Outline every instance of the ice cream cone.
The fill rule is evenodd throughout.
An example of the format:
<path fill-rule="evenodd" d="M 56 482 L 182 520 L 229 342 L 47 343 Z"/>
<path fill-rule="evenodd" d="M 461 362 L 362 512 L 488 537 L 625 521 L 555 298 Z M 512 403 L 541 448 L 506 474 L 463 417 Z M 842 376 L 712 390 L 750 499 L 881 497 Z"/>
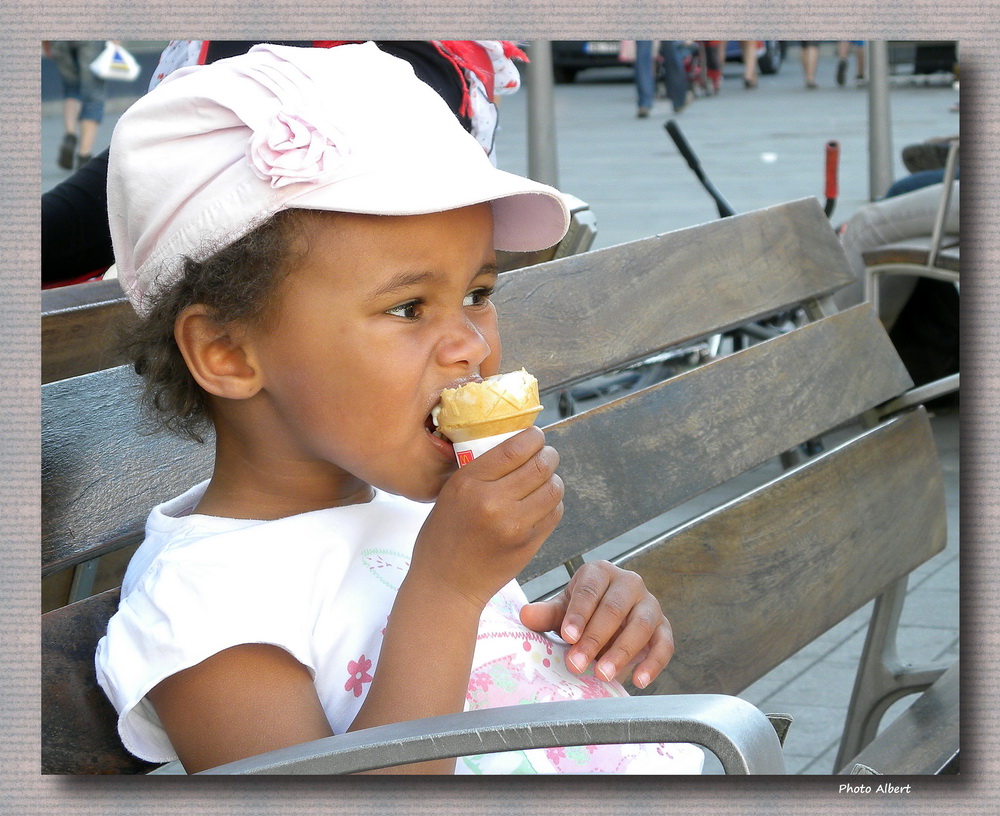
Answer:
<path fill-rule="evenodd" d="M 510 414 L 492 419 L 458 425 L 439 426 L 441 433 L 453 442 L 462 442 L 505 433 L 510 433 L 526 429 L 532 426 L 536 417 L 543 407 L 539 406 L 533 409 L 529 409 L 517 414 Z"/>
<path fill-rule="evenodd" d="M 462 443 L 481 438 L 513 433 L 531 427 L 542 408 L 539 402 L 537 379 L 523 370 L 488 378 L 481 382 L 471 382 L 457 388 L 443 390 L 441 400 L 433 415 L 438 431 L 454 443 Z"/>

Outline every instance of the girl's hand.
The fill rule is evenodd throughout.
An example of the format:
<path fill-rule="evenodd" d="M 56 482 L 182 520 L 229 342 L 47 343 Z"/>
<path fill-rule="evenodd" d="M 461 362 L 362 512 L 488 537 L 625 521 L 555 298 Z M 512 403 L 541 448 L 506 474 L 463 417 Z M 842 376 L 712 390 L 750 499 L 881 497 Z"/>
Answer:
<path fill-rule="evenodd" d="M 639 689 L 648 686 L 669 662 L 674 650 L 672 631 L 655 597 L 648 591 L 639 575 L 619 568 L 605 561 L 587 562 L 575 572 L 564 591 L 551 601 L 526 604 L 521 611 L 521 623 L 535 631 L 556 631 L 571 647 L 567 654 L 567 664 L 574 673 L 582 673 L 596 659 L 595 675 L 605 680 L 626 679 L 632 666 L 631 680 Z"/>
<path fill-rule="evenodd" d="M 408 579 L 429 580 L 437 591 L 449 588 L 481 610 L 498 591 L 521 571 L 562 518 L 563 483 L 555 472 L 559 459 L 558 452 L 544 444 L 544 434 L 539 428 L 531 428 L 516 435 L 449 476 L 417 538 Z"/>

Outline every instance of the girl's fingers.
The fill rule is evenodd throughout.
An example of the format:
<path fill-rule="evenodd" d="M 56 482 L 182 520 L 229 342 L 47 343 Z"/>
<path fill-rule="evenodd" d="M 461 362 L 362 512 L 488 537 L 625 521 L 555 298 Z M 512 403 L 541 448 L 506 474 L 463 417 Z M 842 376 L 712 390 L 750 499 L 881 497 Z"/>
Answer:
<path fill-rule="evenodd" d="M 651 650 L 659 629 L 665 621 L 658 604 L 652 596 L 648 596 L 632 608 L 620 630 L 607 640 L 606 645 L 596 658 L 595 674 L 603 679 L 610 680 L 616 677 L 621 670 L 639 658 L 643 651 L 647 648 Z M 646 661 L 650 659 L 647 652 Z"/>
<path fill-rule="evenodd" d="M 560 634 L 567 642 L 575 645 L 568 655 L 571 664 L 581 672 L 602 646 L 604 641 L 599 640 L 600 632 L 606 625 L 599 620 L 597 625 L 593 625 L 593 617 L 601 605 L 607 591 L 611 584 L 611 573 L 607 570 L 586 563 L 573 576 L 567 590 L 569 597 Z M 618 628 L 620 621 L 606 635 L 605 640 Z M 578 660 L 583 660 L 582 665 L 578 665 Z M 606 613 L 601 618 L 608 619 Z M 571 660 L 575 656 L 577 660 Z"/>
<path fill-rule="evenodd" d="M 627 676 L 627 668 L 633 665 L 632 680 L 640 688 L 647 686 L 660 674 L 671 658 L 674 650 L 672 631 L 656 599 L 647 591 L 639 575 L 616 568 L 605 562 L 589 562 L 576 572 L 565 591 L 551 601 L 526 605 L 522 610 L 522 623 L 536 631 L 547 631 L 561 624 L 560 635 L 571 645 L 566 658 L 570 669 L 580 674 L 595 660 L 595 676 L 608 681 Z"/>
<path fill-rule="evenodd" d="M 533 631 L 540 632 L 555 631 L 564 619 L 567 599 L 566 591 L 564 591 L 551 600 L 534 602 L 526 604 L 520 609 L 520 620 L 525 626 Z"/>
<path fill-rule="evenodd" d="M 650 642 L 647 654 L 642 657 L 632 673 L 632 681 L 639 688 L 645 688 L 659 675 L 669 662 L 674 652 L 674 642 L 671 628 L 667 620 L 663 617 L 663 623 L 656 631 Z"/>

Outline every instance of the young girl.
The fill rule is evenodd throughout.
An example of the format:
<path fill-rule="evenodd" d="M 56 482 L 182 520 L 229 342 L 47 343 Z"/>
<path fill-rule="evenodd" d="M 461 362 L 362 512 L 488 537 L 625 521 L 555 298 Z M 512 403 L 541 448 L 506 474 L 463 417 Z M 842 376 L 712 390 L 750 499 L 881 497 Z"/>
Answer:
<path fill-rule="evenodd" d="M 154 509 L 123 583 L 121 605 L 95 655 L 98 679 L 119 712 L 119 734 L 128 750 L 153 762 L 180 758 L 189 773 L 284 746 L 355 729 L 475 708 L 548 700 L 621 695 L 620 675 L 644 687 L 661 671 L 674 650 L 669 625 L 639 578 L 602 562 L 585 566 L 556 601 L 527 604 L 514 579 L 558 523 L 563 509 L 557 455 L 537 428 L 525 431 L 458 471 L 450 444 L 430 432 L 429 415 L 444 388 L 499 372 L 500 343 L 491 295 L 496 278 L 495 249 L 532 250 L 556 244 L 567 228 L 568 214 L 556 190 L 497 170 L 443 102 L 405 63 L 366 43 L 323 50 L 260 45 L 244 56 L 176 72 L 124 114 L 114 134 L 109 175 L 109 212 L 120 279 L 142 322 L 135 341 L 137 370 L 146 378 L 148 400 L 172 427 L 196 437 L 207 421 L 215 434 L 216 456 L 212 478 Z M 702 752 L 688 745 L 648 745 L 513 752 L 388 769 L 414 773 L 699 772 Z"/>

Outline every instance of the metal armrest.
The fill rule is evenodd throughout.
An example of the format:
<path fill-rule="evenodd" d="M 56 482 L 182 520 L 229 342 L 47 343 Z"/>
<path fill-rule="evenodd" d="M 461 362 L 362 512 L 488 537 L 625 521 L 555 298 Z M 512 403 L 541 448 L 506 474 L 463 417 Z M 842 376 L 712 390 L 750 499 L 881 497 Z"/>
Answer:
<path fill-rule="evenodd" d="M 717 756 L 727 774 L 785 774 L 782 750 L 774 727 L 758 708 L 739 698 L 714 693 L 568 701 L 487 709 L 411 721 L 362 730 L 273 751 L 208 770 L 204 774 L 344 774 L 442 758 L 525 749 L 575 745 L 662 742 L 688 742 L 701 745 Z"/>
<path fill-rule="evenodd" d="M 872 414 L 873 421 L 878 422 L 892 415 L 932 400 L 958 391 L 960 386 L 960 373 L 955 373 L 923 385 L 915 387 L 895 398 L 873 409 Z"/>

